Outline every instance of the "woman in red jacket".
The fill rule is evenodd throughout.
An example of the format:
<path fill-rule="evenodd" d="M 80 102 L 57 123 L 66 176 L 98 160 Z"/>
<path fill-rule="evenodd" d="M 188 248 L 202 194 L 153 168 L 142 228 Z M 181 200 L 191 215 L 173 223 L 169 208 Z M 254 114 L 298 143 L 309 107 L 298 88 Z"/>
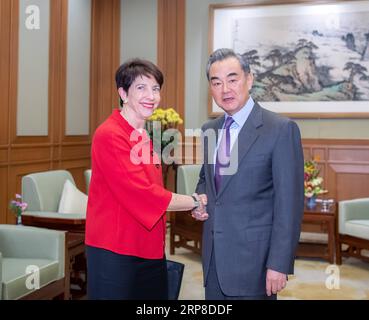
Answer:
<path fill-rule="evenodd" d="M 98 127 L 94 135 L 92 145 L 92 174 L 89 192 L 86 222 L 86 237 L 88 277 L 88 299 L 168 299 L 165 251 L 166 211 L 188 211 L 200 206 L 200 210 L 194 210 L 193 217 L 202 220 L 208 219 L 203 204 L 206 204 L 206 196 L 189 196 L 172 193 L 163 187 L 160 160 L 157 154 L 153 151 L 152 142 L 144 129 L 145 121 L 160 104 L 160 90 L 163 83 L 163 76 L 160 70 L 148 60 L 134 59 L 123 64 L 116 72 L 116 81 L 122 109 L 113 111 L 112 115 Z"/>

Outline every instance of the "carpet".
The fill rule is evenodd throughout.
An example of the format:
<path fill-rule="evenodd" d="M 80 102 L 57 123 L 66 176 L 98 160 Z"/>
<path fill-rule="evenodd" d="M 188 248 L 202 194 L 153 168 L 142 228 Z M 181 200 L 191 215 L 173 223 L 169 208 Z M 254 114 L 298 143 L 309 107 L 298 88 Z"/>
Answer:
<path fill-rule="evenodd" d="M 369 264 L 354 258 L 344 258 L 341 266 L 332 265 L 319 259 L 300 259 L 296 259 L 295 268 L 295 274 L 289 276 L 289 280 L 286 287 L 278 296 L 278 300 L 369 300 Z M 176 261 L 184 263 L 185 267 L 179 299 L 182 300 L 204 300 L 204 289 L 202 285 L 203 280 L 202 276 L 201 257 L 195 253 L 183 248 L 176 249 L 176 255 L 169 255 L 169 248 L 167 248 L 167 258 Z M 169 246 L 169 240 L 166 245 Z"/>

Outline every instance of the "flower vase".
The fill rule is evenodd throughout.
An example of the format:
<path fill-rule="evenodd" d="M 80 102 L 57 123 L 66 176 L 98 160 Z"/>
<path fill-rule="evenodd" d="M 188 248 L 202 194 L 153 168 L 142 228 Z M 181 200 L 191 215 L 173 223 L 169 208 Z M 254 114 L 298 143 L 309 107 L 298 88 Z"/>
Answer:
<path fill-rule="evenodd" d="M 312 197 L 307 198 L 306 205 L 307 208 L 311 209 L 315 208 L 316 204 L 317 204 L 316 200 L 316 196 L 312 196 Z"/>
<path fill-rule="evenodd" d="M 17 214 L 16 221 L 16 225 L 22 225 L 22 216 L 20 213 L 18 216 Z"/>

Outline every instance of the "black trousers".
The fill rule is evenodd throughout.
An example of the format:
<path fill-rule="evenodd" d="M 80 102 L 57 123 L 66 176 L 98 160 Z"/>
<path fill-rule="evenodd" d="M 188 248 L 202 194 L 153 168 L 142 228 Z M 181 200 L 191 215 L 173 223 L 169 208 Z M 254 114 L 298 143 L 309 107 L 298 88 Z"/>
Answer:
<path fill-rule="evenodd" d="M 168 299 L 168 287 L 166 259 L 147 259 L 131 256 L 118 254 L 107 250 L 90 246 L 86 246 L 87 262 L 87 289 L 88 299 L 97 300 L 164 300 Z"/>

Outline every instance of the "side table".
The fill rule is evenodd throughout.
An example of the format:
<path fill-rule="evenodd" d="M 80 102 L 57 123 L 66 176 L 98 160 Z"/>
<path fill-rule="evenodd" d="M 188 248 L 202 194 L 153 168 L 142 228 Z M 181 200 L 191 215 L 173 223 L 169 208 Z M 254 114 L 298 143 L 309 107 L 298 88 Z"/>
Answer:
<path fill-rule="evenodd" d="M 328 261 L 333 264 L 335 260 L 336 227 L 337 219 L 337 207 L 334 203 L 326 212 L 323 212 L 321 204 L 317 204 L 315 208 L 310 209 L 310 208 L 305 207 L 304 212 L 302 224 L 302 230 L 304 230 L 304 227 L 310 225 L 314 225 L 317 233 L 323 233 L 327 234 L 328 238 L 327 244 L 321 243 L 306 243 L 300 242 L 296 255 L 296 256 L 301 257 L 315 257 L 324 259 Z"/>
<path fill-rule="evenodd" d="M 70 278 L 70 299 L 74 299 L 82 297 L 86 294 L 87 278 L 87 269 L 86 264 L 85 251 L 84 234 L 78 233 L 68 233 L 68 239 L 67 243 L 68 247 L 69 274 Z M 79 289 L 75 289 L 76 286 Z"/>

